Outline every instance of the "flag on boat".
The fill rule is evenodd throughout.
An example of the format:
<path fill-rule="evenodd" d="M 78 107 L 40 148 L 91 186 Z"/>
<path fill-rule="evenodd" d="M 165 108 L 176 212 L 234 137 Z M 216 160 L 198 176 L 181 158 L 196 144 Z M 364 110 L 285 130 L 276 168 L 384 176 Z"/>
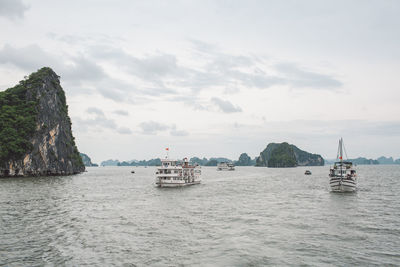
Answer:
<path fill-rule="evenodd" d="M 169 151 L 169 148 L 166 148 L 166 151 Z"/>

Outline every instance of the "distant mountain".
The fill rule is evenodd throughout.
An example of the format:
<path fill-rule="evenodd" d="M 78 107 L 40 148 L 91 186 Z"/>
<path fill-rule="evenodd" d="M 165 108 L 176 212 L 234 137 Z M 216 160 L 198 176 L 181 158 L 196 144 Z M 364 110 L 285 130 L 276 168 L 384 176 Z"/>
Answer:
<path fill-rule="evenodd" d="M 91 160 L 89 156 L 83 153 L 79 153 L 85 166 L 88 167 L 98 167 L 98 165 L 91 162 Z"/>
<path fill-rule="evenodd" d="M 101 166 L 117 166 L 118 164 L 119 162 L 120 164 L 119 160 L 115 160 L 109 159 L 111 160 L 108 160 L 101 162 Z"/>
<path fill-rule="evenodd" d="M 387 165 L 395 164 L 395 162 L 392 157 L 387 158 L 383 156 L 379 157 L 377 160 L 379 163 L 380 164 L 384 165 L 389 164 Z"/>
<path fill-rule="evenodd" d="M 139 160 L 126 161 L 118 162 L 116 166 L 160 166 L 161 164 L 161 160 L 158 158 L 154 158 L 156 159 L 145 160 L 137 161 Z"/>
<path fill-rule="evenodd" d="M 214 158 L 210 158 L 209 160 L 206 158 L 201 159 L 197 157 L 193 157 L 192 159 L 191 157 L 189 161 L 193 164 L 198 164 L 202 166 L 217 166 L 218 163 L 223 162 L 231 162 L 233 161 L 227 158 L 222 157 Z"/>
<path fill-rule="evenodd" d="M 285 167 L 308 166 L 324 166 L 324 159 L 320 155 L 316 154 L 312 154 L 308 152 L 302 150 L 293 145 L 283 142 L 285 143 L 272 143 L 268 144 L 266 148 L 261 152 L 259 157 L 256 160 L 256 166 L 265 167 Z"/>
<path fill-rule="evenodd" d="M 378 165 L 379 163 L 379 161 L 378 160 L 368 159 L 363 157 L 359 157 L 355 159 L 349 159 L 347 160 L 353 162 L 353 164 L 362 165 Z"/>
<path fill-rule="evenodd" d="M 237 166 L 254 166 L 256 162 L 255 158 L 253 161 L 247 153 L 242 153 L 239 157 L 238 161 L 236 161 L 233 163 Z"/>
<path fill-rule="evenodd" d="M 382 156 L 377 159 L 369 159 L 364 157 L 360 157 L 353 159 L 346 159 L 346 161 L 350 161 L 358 165 L 387 165 L 400 164 L 400 159 L 396 159 L 395 161 L 392 157 L 386 157 Z M 331 159 L 326 161 L 327 164 L 332 164 L 337 161 L 339 161 L 336 159 Z"/>
<path fill-rule="evenodd" d="M 205 166 L 207 164 L 208 160 L 207 158 L 199 159 L 201 158 L 195 157 L 191 157 L 189 161 L 193 164 L 197 164 L 203 166 Z"/>

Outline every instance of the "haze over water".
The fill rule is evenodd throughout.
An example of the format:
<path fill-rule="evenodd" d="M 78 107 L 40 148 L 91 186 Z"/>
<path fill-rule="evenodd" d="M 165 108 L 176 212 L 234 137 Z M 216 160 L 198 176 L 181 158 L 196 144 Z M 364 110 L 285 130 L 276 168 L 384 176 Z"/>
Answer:
<path fill-rule="evenodd" d="M 328 182 L 328 166 L 309 168 L 314 175 L 304 176 L 304 168 L 277 169 L 246 167 L 239 167 L 233 172 L 217 172 L 214 167 L 203 167 L 203 184 L 186 188 L 170 189 L 159 189 L 154 186 L 155 168 L 114 167 L 88 168 L 88 172 L 76 176 L 58 177 L 0 179 L 0 266 L 42 266 L 46 264 L 74 266 L 92 265 L 103 266 L 122 266 L 173 265 L 196 266 L 295 265 L 397 265 L 400 261 L 400 180 L 400 166 L 359 166 L 359 192 L 352 194 L 342 194 L 330 193 Z M 135 168 L 135 175 L 129 172 Z"/>

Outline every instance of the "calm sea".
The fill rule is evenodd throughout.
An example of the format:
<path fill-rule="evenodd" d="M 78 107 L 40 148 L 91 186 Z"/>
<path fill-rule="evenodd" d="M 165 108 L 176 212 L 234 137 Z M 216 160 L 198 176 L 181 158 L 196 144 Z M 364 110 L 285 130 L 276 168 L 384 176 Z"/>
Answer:
<path fill-rule="evenodd" d="M 310 176 L 303 175 L 306 168 L 275 169 L 248 167 L 239 167 L 233 172 L 219 172 L 213 167 L 203 167 L 202 184 L 185 188 L 169 189 L 159 189 L 154 186 L 154 168 L 114 167 L 89 168 L 85 173 L 68 177 L 14 178 L 0 179 L 0 266 L 41 266 L 45 265 L 68 266 L 229 266 L 296 265 L 335 266 L 400 265 L 400 166 L 358 166 L 359 188 L 357 193 L 344 194 L 330 193 L 328 181 L 329 166 L 308 168 L 314 173 Z M 133 168 L 137 173 L 131 174 Z"/>

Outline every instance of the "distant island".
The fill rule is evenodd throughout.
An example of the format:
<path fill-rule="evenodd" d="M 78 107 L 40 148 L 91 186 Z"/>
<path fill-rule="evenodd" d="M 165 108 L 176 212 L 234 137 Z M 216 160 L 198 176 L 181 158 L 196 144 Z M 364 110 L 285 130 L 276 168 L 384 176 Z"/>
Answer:
<path fill-rule="evenodd" d="M 292 145 L 285 142 L 281 143 L 272 143 L 268 144 L 266 148 L 261 152 L 259 157 L 256 160 L 256 167 L 267 167 L 280 168 L 302 166 L 324 166 L 324 159 L 320 155 L 316 154 L 312 154 L 308 152 L 302 150 L 293 145 Z"/>
<path fill-rule="evenodd" d="M 68 108 L 64 91 L 60 85 L 59 77 L 51 68 L 45 67 L 23 79 L 19 84 L 0 93 L 0 148 L 0 176 L 31 176 L 54 175 L 66 175 L 79 173 L 84 171 L 85 167 L 74 140 L 71 129 L 71 121 L 68 115 Z"/>
<path fill-rule="evenodd" d="M 192 164 L 197 164 L 201 166 L 217 166 L 218 163 L 222 162 L 226 162 L 233 163 L 237 166 L 254 166 L 255 162 L 255 159 L 251 159 L 246 153 L 242 153 L 237 161 L 222 157 L 213 157 L 209 159 L 205 158 L 193 157 L 188 160 Z M 156 159 L 144 160 L 138 160 L 122 161 L 110 159 L 105 161 L 101 162 L 101 166 L 161 166 L 161 158 L 154 158 Z"/>
<path fill-rule="evenodd" d="M 325 160 L 320 155 L 307 152 L 300 149 L 294 145 L 285 142 L 281 143 L 270 143 L 260 154 L 260 156 L 253 159 L 246 153 L 242 153 L 237 160 L 233 160 L 223 157 L 212 157 L 208 159 L 204 157 L 203 158 L 195 157 L 190 158 L 189 161 L 192 164 L 197 164 L 201 166 L 216 166 L 221 162 L 225 162 L 232 163 L 236 166 L 248 166 L 265 167 L 280 168 L 302 166 L 323 166 L 326 164 L 333 164 L 336 160 Z M 138 160 L 120 161 L 117 159 L 111 159 L 101 162 L 100 166 L 161 166 L 161 158 L 155 158 L 148 160 Z M 400 159 L 395 160 L 391 157 L 387 158 L 382 156 L 375 160 L 362 157 L 348 160 L 358 165 L 396 164 L 400 164 Z M 96 164 L 92 164 L 90 158 L 85 154 L 81 153 L 82 159 L 86 166 L 99 166 Z"/>
<path fill-rule="evenodd" d="M 400 165 L 400 158 L 395 160 L 391 157 L 386 157 L 382 156 L 376 159 L 369 159 L 364 157 L 360 157 L 352 159 L 346 159 L 349 161 L 353 162 L 353 164 L 362 165 Z M 335 159 L 330 159 L 325 161 L 328 164 L 332 164 L 338 160 Z"/>
<path fill-rule="evenodd" d="M 86 167 L 98 167 L 98 164 L 92 163 L 91 159 L 87 154 L 81 153 L 80 154 L 80 155 L 85 166 Z"/>

